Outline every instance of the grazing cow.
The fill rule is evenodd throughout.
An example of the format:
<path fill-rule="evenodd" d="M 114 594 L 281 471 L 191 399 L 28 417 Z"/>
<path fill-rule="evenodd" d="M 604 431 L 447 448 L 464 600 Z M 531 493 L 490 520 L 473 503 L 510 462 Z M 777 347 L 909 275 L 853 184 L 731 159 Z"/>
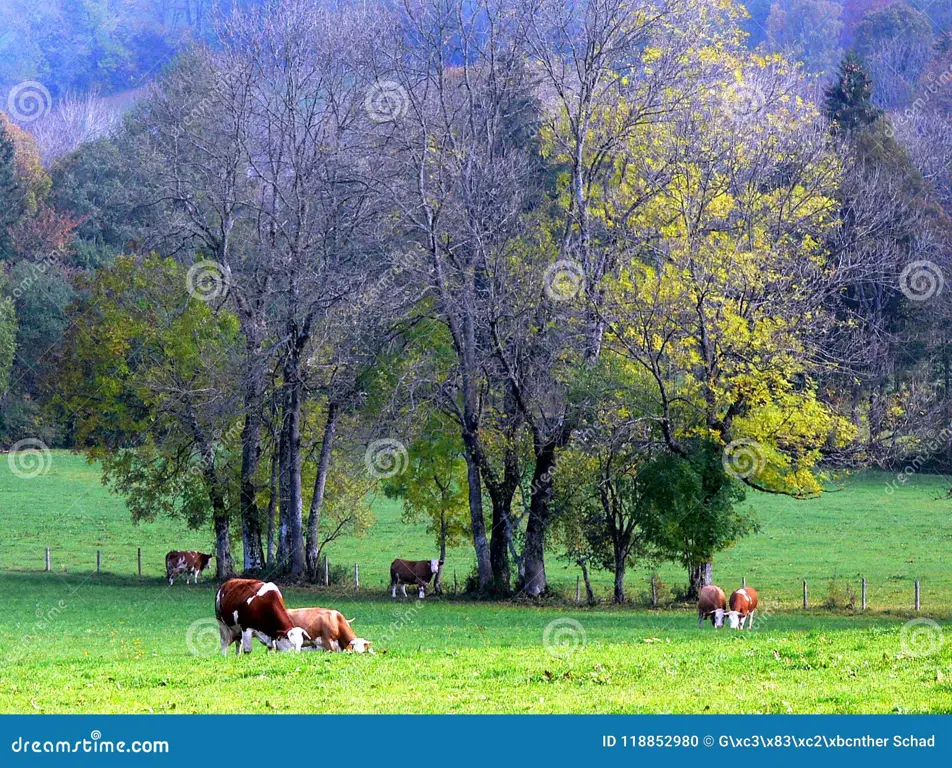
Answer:
<path fill-rule="evenodd" d="M 752 628 L 754 612 L 758 604 L 758 595 L 756 590 L 750 587 L 743 587 L 732 594 L 729 601 L 730 610 L 726 613 L 731 629 L 743 629 L 746 620 L 748 629 Z"/>
<path fill-rule="evenodd" d="M 390 572 L 392 597 L 395 598 L 397 585 L 401 586 L 403 596 L 407 597 L 406 584 L 413 584 L 417 586 L 419 591 L 419 599 L 423 599 L 425 595 L 425 589 L 433 578 L 438 574 L 443 565 L 443 561 L 436 559 L 420 561 L 412 561 L 397 559 L 392 562 Z"/>
<path fill-rule="evenodd" d="M 195 551 L 170 551 L 166 556 L 166 566 L 168 582 L 171 586 L 174 582 L 174 577 L 182 573 L 186 573 L 186 582 L 188 585 L 190 577 L 194 577 L 196 585 L 200 575 L 208 566 L 215 554 L 207 554 Z"/>
<path fill-rule="evenodd" d="M 709 616 L 715 629 L 723 627 L 724 620 L 727 604 L 725 593 L 720 587 L 713 585 L 707 585 L 700 590 L 698 602 L 698 628 L 701 628 L 704 619 Z"/>
<path fill-rule="evenodd" d="M 275 584 L 253 579 L 234 579 L 227 580 L 221 587 L 216 597 L 216 615 L 219 625 L 223 655 L 227 654 L 229 646 L 236 643 L 236 654 L 251 653 L 252 638 L 256 637 L 271 649 L 300 651 L 305 640 L 310 638 L 306 631 L 294 625 L 285 606 L 281 592 Z"/>
<path fill-rule="evenodd" d="M 335 652 L 343 651 L 361 653 L 367 652 L 374 653 L 370 648 L 373 642 L 358 637 L 342 614 L 337 610 L 315 607 L 311 608 L 290 609 L 288 613 L 293 623 L 307 633 L 310 639 L 305 646 Z"/>

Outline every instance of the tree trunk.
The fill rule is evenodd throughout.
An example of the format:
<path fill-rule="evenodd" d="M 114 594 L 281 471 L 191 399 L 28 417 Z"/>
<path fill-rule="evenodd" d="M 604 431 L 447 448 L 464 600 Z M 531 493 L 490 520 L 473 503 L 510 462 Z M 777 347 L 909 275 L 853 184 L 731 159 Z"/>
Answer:
<path fill-rule="evenodd" d="M 498 597 L 505 597 L 511 595 L 511 571 L 509 554 L 511 547 L 511 511 L 512 501 L 519 482 L 518 471 L 518 458 L 514 450 L 506 448 L 504 477 L 502 482 L 494 484 L 489 488 L 493 511 L 490 547 L 490 557 L 492 573 L 492 593 Z"/>
<path fill-rule="evenodd" d="M 307 575 L 310 581 L 317 581 L 320 569 L 319 554 L 320 547 L 319 538 L 319 527 L 322 508 L 325 495 L 327 477 L 330 469 L 335 434 L 338 417 L 338 406 L 332 402 L 328 404 L 327 416 L 322 439 L 321 450 L 313 494 L 310 508 L 307 531 L 306 554 Z"/>
<path fill-rule="evenodd" d="M 713 567 L 712 562 L 706 562 L 689 567 L 689 589 L 687 597 L 689 601 L 696 601 L 702 588 L 711 584 L 713 576 L 712 571 Z"/>
<path fill-rule="evenodd" d="M 440 531 L 439 535 L 440 549 L 439 559 L 441 563 L 445 563 L 446 559 L 448 525 L 445 511 L 441 512 L 440 523 Z M 442 583 L 444 566 L 441 565 L 436 575 L 434 585 L 434 591 L 436 595 L 443 595 L 443 587 Z"/>
<path fill-rule="evenodd" d="M 523 556 L 524 578 L 522 589 L 530 597 L 538 597 L 546 591 L 547 587 L 544 558 L 545 537 L 553 484 L 553 475 L 555 467 L 555 445 L 547 444 L 537 449 Z"/>
<path fill-rule="evenodd" d="M 476 438 L 471 434 L 464 434 L 465 458 L 467 464 L 468 496 L 471 519 L 472 536 L 476 555 L 478 586 L 479 592 L 485 592 L 491 583 L 492 575 L 488 540 L 485 528 L 482 493 L 481 478 L 476 453 L 478 449 L 475 444 Z"/>
<path fill-rule="evenodd" d="M 254 479 L 258 469 L 260 449 L 261 415 L 260 411 L 261 399 L 257 392 L 257 384 L 252 384 L 245 398 L 245 420 L 242 432 L 242 451 L 240 489 L 240 504 L 242 527 L 243 553 L 244 571 L 259 572 L 264 566 L 264 556 L 261 538 L 260 514 L 256 501 L 257 490 Z"/>
<path fill-rule="evenodd" d="M 275 452 L 271 460 L 270 498 L 268 508 L 267 555 L 267 566 L 269 570 L 274 566 L 275 546 L 275 518 L 278 507 L 278 497 L 279 491 L 278 487 L 279 471 L 279 467 L 278 454 Z"/>
<path fill-rule="evenodd" d="M 227 513 L 223 514 L 215 514 L 214 519 L 216 542 L 216 576 L 219 581 L 223 581 L 233 576 L 233 566 L 230 539 L 230 525 Z"/>
<path fill-rule="evenodd" d="M 302 384 L 299 377 L 299 368 L 296 351 L 291 351 L 285 364 L 285 385 L 286 393 L 282 427 L 281 470 L 281 535 L 285 548 L 281 559 L 290 576 L 297 578 L 303 576 L 306 569 L 303 521 L 303 507 L 301 440 L 300 430 L 302 399 Z"/>
<path fill-rule="evenodd" d="M 614 583 L 613 604 L 621 605 L 625 603 L 625 587 L 626 565 L 626 557 L 615 554 Z"/>
<path fill-rule="evenodd" d="M 581 559 L 576 562 L 582 570 L 583 581 L 585 586 L 587 604 L 591 606 L 595 605 L 596 601 L 592 585 L 590 579 L 590 575 L 586 559 Z"/>

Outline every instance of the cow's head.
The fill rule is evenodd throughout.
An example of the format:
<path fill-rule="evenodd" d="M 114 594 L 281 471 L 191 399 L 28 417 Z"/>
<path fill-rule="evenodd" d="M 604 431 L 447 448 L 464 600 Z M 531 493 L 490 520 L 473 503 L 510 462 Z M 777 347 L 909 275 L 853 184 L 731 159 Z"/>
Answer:
<path fill-rule="evenodd" d="M 430 559 L 430 565 L 431 573 L 434 574 L 438 573 L 440 568 L 443 564 L 443 561 L 438 559 Z"/>
<path fill-rule="evenodd" d="M 718 608 L 713 611 L 710 615 L 712 619 L 713 626 L 716 628 L 722 628 L 724 624 L 724 619 L 726 612 L 724 608 Z"/>
<path fill-rule="evenodd" d="M 345 650 L 354 652 L 359 654 L 366 652 L 374 653 L 370 648 L 372 642 L 359 637 L 354 639 L 350 642 Z"/>
<path fill-rule="evenodd" d="M 731 629 L 739 629 L 745 617 L 738 611 L 733 610 L 725 612 Z"/>
<path fill-rule="evenodd" d="M 293 650 L 296 652 L 300 652 L 306 639 L 311 640 L 310 636 L 302 627 L 293 627 L 285 634 L 278 637 L 275 642 L 275 649 L 282 651 Z"/>

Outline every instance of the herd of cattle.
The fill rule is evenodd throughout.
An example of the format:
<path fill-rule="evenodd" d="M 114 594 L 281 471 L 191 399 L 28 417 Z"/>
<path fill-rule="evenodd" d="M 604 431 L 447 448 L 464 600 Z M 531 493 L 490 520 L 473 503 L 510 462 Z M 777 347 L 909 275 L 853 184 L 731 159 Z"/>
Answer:
<path fill-rule="evenodd" d="M 232 578 L 223 583 L 216 595 L 215 612 L 219 627 L 222 654 L 226 656 L 230 646 L 235 645 L 237 654 L 252 652 L 252 640 L 256 638 L 272 650 L 292 650 L 296 652 L 307 649 L 341 652 L 372 653 L 372 642 L 357 636 L 347 619 L 337 610 L 319 607 L 288 609 L 279 588 L 273 583 L 254 579 Z M 721 587 L 710 585 L 701 588 L 698 604 L 698 628 L 709 617 L 715 629 L 723 627 L 726 618 L 731 629 L 752 628 L 758 597 L 756 590 L 745 586 L 732 593 L 728 600 Z M 394 598 L 399 585 L 405 598 L 407 584 L 417 587 L 419 599 L 425 598 L 425 591 L 444 565 L 442 560 L 413 561 L 398 559 L 391 564 L 391 594 Z M 193 578 L 196 583 L 214 555 L 191 551 L 171 551 L 166 556 L 167 579 L 172 586 L 177 575 L 186 574 L 186 584 Z"/>
<path fill-rule="evenodd" d="M 319 607 L 287 609 L 281 592 L 275 584 L 254 579 L 233 578 L 224 582 L 216 594 L 215 611 L 221 639 L 222 654 L 226 655 L 231 645 L 236 645 L 236 653 L 252 653 L 252 640 L 256 638 L 272 650 L 292 650 L 299 652 L 304 649 L 373 653 L 371 641 L 358 637 L 342 614 L 337 610 Z M 405 598 L 407 584 L 417 587 L 419 599 L 425 599 L 425 591 L 444 565 L 442 560 L 413 561 L 398 559 L 391 564 L 391 595 L 396 598 L 396 590 L 399 585 Z M 193 578 L 196 583 L 215 555 L 192 551 L 170 551 L 165 558 L 168 584 L 173 586 L 175 577 L 185 573 L 187 585 Z"/>

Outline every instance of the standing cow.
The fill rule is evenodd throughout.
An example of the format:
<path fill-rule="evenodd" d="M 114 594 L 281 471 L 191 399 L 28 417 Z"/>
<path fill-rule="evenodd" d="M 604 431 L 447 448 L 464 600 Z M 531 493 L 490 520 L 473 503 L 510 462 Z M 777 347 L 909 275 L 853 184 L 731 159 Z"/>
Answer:
<path fill-rule="evenodd" d="M 746 620 L 748 629 L 752 628 L 754 612 L 758 604 L 758 595 L 756 590 L 750 587 L 743 587 L 732 594 L 729 601 L 729 610 L 726 615 L 731 629 L 743 629 Z"/>
<path fill-rule="evenodd" d="M 281 592 L 275 584 L 253 579 L 234 579 L 227 580 L 221 587 L 216 597 L 216 615 L 219 625 L 223 655 L 227 654 L 230 644 L 236 644 L 236 654 L 251 653 L 252 638 L 256 637 L 271 649 L 300 651 L 305 640 L 310 638 L 306 631 L 293 623 L 285 606 Z"/>
<path fill-rule="evenodd" d="M 208 567 L 210 561 L 215 555 L 194 551 L 170 551 L 166 556 L 166 562 L 167 578 L 170 585 L 174 584 L 174 577 L 182 573 L 186 573 L 186 581 L 187 585 L 191 576 L 197 585 L 200 574 Z"/>
<path fill-rule="evenodd" d="M 707 585 L 700 590 L 698 602 L 698 628 L 701 628 L 704 619 L 709 617 L 715 629 L 723 627 L 727 603 L 725 592 L 719 587 L 715 585 Z"/>
<path fill-rule="evenodd" d="M 425 589 L 439 572 L 444 564 L 443 560 L 436 559 L 420 561 L 412 561 L 397 559 L 392 562 L 390 572 L 392 597 L 395 599 L 397 586 L 401 587 L 403 597 L 407 597 L 406 584 L 412 584 L 418 587 L 420 600 L 425 598 Z"/>

